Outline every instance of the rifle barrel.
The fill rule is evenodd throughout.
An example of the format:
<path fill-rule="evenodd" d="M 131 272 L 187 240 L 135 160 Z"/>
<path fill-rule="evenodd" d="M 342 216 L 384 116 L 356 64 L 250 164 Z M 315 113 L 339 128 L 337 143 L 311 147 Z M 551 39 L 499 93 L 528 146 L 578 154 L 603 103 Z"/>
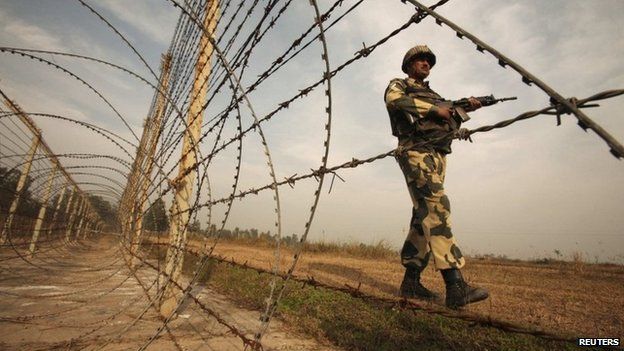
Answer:
<path fill-rule="evenodd" d="M 502 102 L 503 101 L 517 100 L 517 97 L 513 96 L 515 97 L 509 97 L 497 99 L 497 100 Z"/>

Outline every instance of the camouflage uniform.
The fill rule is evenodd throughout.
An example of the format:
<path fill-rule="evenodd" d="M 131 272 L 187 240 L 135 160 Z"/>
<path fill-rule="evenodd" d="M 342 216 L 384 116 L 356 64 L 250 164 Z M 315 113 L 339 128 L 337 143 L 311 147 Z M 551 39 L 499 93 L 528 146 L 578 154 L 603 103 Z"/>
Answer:
<path fill-rule="evenodd" d="M 451 139 L 436 140 L 453 130 L 457 130 L 459 126 L 455 119 L 448 122 L 442 120 L 438 117 L 436 103 L 442 101 L 442 97 L 429 88 L 428 82 L 421 84 L 412 78 L 396 79 L 390 82 L 385 93 L 386 106 L 390 117 L 393 135 L 399 137 L 399 147 L 410 150 L 396 157 L 405 177 L 413 205 L 410 230 L 401 252 L 402 264 L 407 268 L 412 268 L 422 272 L 432 255 L 437 270 L 463 267 L 465 262 L 461 252 L 457 246 L 451 231 L 450 214 L 450 204 L 443 187 L 446 168 L 446 154 L 451 152 Z M 423 146 L 415 145 L 426 141 L 428 144 Z"/>

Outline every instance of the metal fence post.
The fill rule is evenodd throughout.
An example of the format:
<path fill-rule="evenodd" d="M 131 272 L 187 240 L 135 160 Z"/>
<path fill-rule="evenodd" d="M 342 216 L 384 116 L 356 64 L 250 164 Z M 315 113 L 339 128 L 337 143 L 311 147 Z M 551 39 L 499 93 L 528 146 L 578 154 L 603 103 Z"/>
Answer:
<path fill-rule="evenodd" d="M 219 10 L 218 1 L 212 0 L 206 3 L 207 8 L 203 25 L 206 30 L 202 34 L 199 43 L 200 52 L 196 62 L 192 96 L 195 97 L 189 108 L 187 118 L 187 128 L 184 135 L 182 154 L 178 169 L 178 177 L 174 180 L 175 192 L 172 207 L 169 232 L 169 247 L 167 252 L 164 276 L 161 276 L 161 285 L 164 291 L 161 301 L 160 312 L 166 318 L 175 312 L 178 301 L 175 289 L 169 280 L 177 281 L 182 269 L 187 230 L 190 215 L 189 200 L 193 191 L 193 182 L 197 172 L 191 168 L 196 164 L 196 152 L 199 148 L 197 142 L 200 134 L 203 114 L 202 108 L 207 90 L 206 82 L 210 74 L 211 66 L 211 56 L 214 49 L 210 41 L 216 26 Z"/>
<path fill-rule="evenodd" d="M 55 223 L 56 220 L 60 211 L 60 208 L 65 196 L 67 189 L 67 187 L 63 187 L 63 188 L 57 202 L 55 209 L 54 209 L 52 217 L 48 231 L 51 237 L 52 231 L 57 229 L 54 227 Z M 69 200 L 68 203 L 69 205 Z"/>
<path fill-rule="evenodd" d="M 67 222 L 67 226 L 65 236 L 65 241 L 68 242 L 70 238 L 71 230 L 72 232 L 73 223 L 75 220 L 76 215 L 82 202 L 82 197 L 78 194 L 77 190 L 73 193 L 72 199 L 75 199 L 73 208 L 70 212 L 69 206 L 68 205 L 69 218 Z M 75 198 L 78 197 L 77 199 Z"/>
<path fill-rule="evenodd" d="M 57 169 L 55 165 L 53 170 L 49 173 L 46 191 L 43 199 L 41 204 L 32 236 L 30 247 L 29 249 L 31 257 L 33 256 L 35 251 L 37 242 L 46 212 L 49 199 L 51 195 L 52 187 L 54 179 L 56 174 Z"/>
<path fill-rule="evenodd" d="M 160 92 L 157 96 L 153 117 L 147 120 L 146 127 L 143 133 L 146 137 L 144 160 L 137 160 L 143 165 L 139 168 L 144 169 L 137 188 L 138 190 L 136 208 L 136 212 L 131 250 L 132 254 L 131 260 L 134 267 L 136 261 L 135 257 L 138 251 L 143 229 L 144 210 L 148 199 L 148 193 L 151 183 L 151 175 L 156 161 L 154 159 L 159 137 L 159 133 L 166 105 L 166 100 L 164 94 L 168 91 L 171 54 L 164 54 L 162 60 L 161 67 L 160 88 Z"/>
<path fill-rule="evenodd" d="M 78 240 L 79 237 L 82 232 L 83 228 L 82 228 L 87 208 L 87 202 L 88 201 L 84 200 L 78 214 L 78 224 L 75 230 L 74 237 L 75 240 Z"/>
<path fill-rule="evenodd" d="M 28 152 L 26 161 L 23 165 L 22 171 L 16 187 L 15 192 L 9 211 L 8 215 L 4 223 L 0 239 L 0 243 L 4 244 L 7 240 L 15 214 L 19 204 L 21 195 L 28 178 L 33 159 L 40 142 L 40 138 L 39 135 L 34 135 Z"/>

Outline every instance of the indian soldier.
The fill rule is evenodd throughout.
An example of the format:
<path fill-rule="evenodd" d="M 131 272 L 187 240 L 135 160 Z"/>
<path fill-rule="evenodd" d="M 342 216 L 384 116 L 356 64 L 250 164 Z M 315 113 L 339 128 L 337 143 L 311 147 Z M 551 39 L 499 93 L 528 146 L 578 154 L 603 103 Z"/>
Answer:
<path fill-rule="evenodd" d="M 451 230 L 449 198 L 445 195 L 443 186 L 446 169 L 446 155 L 451 153 L 451 144 L 453 132 L 461 137 L 466 135 L 466 130 L 460 127 L 461 119 L 455 118 L 453 109 L 438 105 L 445 100 L 429 87 L 429 82 L 425 81 L 436 62 L 436 55 L 425 45 L 418 45 L 406 52 L 402 64 L 402 70 L 408 77 L 403 79 L 399 78 L 391 80 L 385 92 L 385 100 L 391 123 L 392 133 L 398 138 L 399 150 L 397 160 L 405 177 L 413 205 L 409 232 L 401 252 L 401 260 L 406 269 L 400 288 L 400 295 L 407 298 L 438 299 L 438 295 L 421 285 L 420 276 L 431 256 L 436 269 L 441 271 L 446 287 L 446 306 L 455 309 L 467 304 L 483 300 L 489 296 L 485 289 L 470 286 L 464 281 L 460 269 L 465 265 L 465 259 L 456 243 Z M 473 111 L 481 107 L 480 101 L 470 97 L 470 106 L 465 111 Z"/>

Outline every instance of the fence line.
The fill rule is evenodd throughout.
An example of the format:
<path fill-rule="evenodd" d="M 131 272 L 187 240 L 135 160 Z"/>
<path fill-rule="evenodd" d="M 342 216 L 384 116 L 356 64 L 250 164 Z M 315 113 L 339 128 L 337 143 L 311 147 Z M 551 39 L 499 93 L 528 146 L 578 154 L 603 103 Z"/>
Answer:
<path fill-rule="evenodd" d="M 341 179 L 338 172 L 408 152 L 400 147 L 361 159 L 354 158 L 335 165 L 328 165 L 335 98 L 331 82 L 344 78 L 344 69 L 364 59 L 403 32 L 429 18 L 475 44 L 478 51 L 492 55 L 500 66 L 513 68 L 525 84 L 536 87 L 549 96 L 551 105 L 468 131 L 468 135 L 490 132 L 540 115 L 555 115 L 559 125 L 563 114 L 573 114 L 582 129 L 591 129 L 606 142 L 615 158 L 624 158 L 624 146 L 583 112 L 584 108 L 597 106 L 594 102 L 623 95 L 624 89 L 602 91 L 584 99 L 566 98 L 502 53 L 436 12 L 447 0 L 426 6 L 415 0 L 400 0 L 416 7 L 409 19 L 342 62 L 330 64 L 331 47 L 327 40 L 336 24 L 345 23 L 366 2 L 354 0 L 346 7 L 343 0 L 333 1 L 322 12 L 315 0 L 310 0 L 309 17 L 297 37 L 272 56 L 269 64 L 253 73 L 252 56 L 268 46 L 275 29 L 299 5 L 293 0 L 248 1 L 216 0 L 166 0 L 180 15 L 167 50 L 163 53 L 158 74 L 127 34 L 96 6 L 77 0 L 93 19 L 124 45 L 149 73 L 145 78 L 129 67 L 102 58 L 62 51 L 0 46 L 0 52 L 45 66 L 70 78 L 106 105 L 123 131 L 101 126 L 72 117 L 49 113 L 25 112 L 0 89 L 7 110 L 1 110 L 0 170 L 3 177 L 0 190 L 12 199 L 7 207 L 2 202 L 2 228 L 0 248 L 4 250 L 0 261 L 10 264 L 21 261 L 45 274 L 49 264 L 61 262 L 58 256 L 80 252 L 80 244 L 89 239 L 114 238 L 118 245 L 104 265 L 92 269 L 105 275 L 67 293 L 40 295 L 4 291 L 0 294 L 24 298 L 73 298 L 122 273 L 123 279 L 87 302 L 94 304 L 127 282 L 136 282 L 143 293 L 133 298 L 144 308 L 120 333 L 101 339 L 98 350 L 123 339 L 151 311 L 158 312 L 157 328 L 138 348 L 146 349 L 164 333 L 178 350 L 184 349 L 171 324 L 179 307 L 189 300 L 239 339 L 247 349 L 259 350 L 284 293 L 288 280 L 343 293 L 380 305 L 420 311 L 458 319 L 506 331 L 561 341 L 573 339 L 473 314 L 430 308 L 416 302 L 367 294 L 357 286 L 337 286 L 298 276 L 294 274 L 319 205 L 326 174 Z M 209 261 L 216 261 L 273 276 L 259 326 L 251 337 L 197 297 L 192 291 Z M 304 101 L 322 85 L 324 97 L 322 157 L 307 173 L 278 179 L 269 144 L 268 124 L 296 103 Z M 272 197 L 277 238 L 271 271 L 214 255 L 214 251 L 227 224 L 234 202 L 269 191 Z M 154 91 L 140 138 L 129 121 L 94 82 L 59 62 L 55 58 L 71 59 L 113 69 Z M 309 210 L 289 267 L 281 269 L 282 206 L 279 190 L 286 185 L 293 188 L 303 180 L 316 180 Z M 310 83 L 287 92 L 289 97 L 262 110 L 253 104 L 252 96 L 270 88 L 266 82 L 316 46 L 323 72 Z M 81 153 L 53 153 L 32 117 L 68 123 L 104 140 L 114 152 L 108 155 L 81 149 Z M 243 142 L 258 136 L 270 181 L 241 190 Z M 236 156 L 230 191 L 214 191 L 208 172 L 218 157 L 230 153 Z M 168 216 L 167 245 L 146 236 L 148 220 L 154 220 L 166 197 L 173 197 Z M 188 246 L 188 230 L 203 210 L 207 211 L 210 234 L 197 248 Z M 50 317 L 70 315 L 77 306 L 56 312 L 0 318 L 10 323 L 30 323 Z M 120 308 L 71 341 L 84 341 L 124 314 Z M 160 246 L 168 248 L 163 267 L 147 259 L 145 254 Z M 187 253 L 198 258 L 187 282 L 181 282 L 182 266 Z M 220 223 L 213 220 L 213 206 L 225 205 Z M 138 273 L 142 270 L 156 271 L 157 278 L 148 282 Z M 415 147 L 458 137 L 455 131 Z M 247 126 L 243 121 L 246 116 L 252 120 Z M 61 160 L 79 163 L 62 165 Z M 75 177 L 87 178 L 76 182 Z"/>

